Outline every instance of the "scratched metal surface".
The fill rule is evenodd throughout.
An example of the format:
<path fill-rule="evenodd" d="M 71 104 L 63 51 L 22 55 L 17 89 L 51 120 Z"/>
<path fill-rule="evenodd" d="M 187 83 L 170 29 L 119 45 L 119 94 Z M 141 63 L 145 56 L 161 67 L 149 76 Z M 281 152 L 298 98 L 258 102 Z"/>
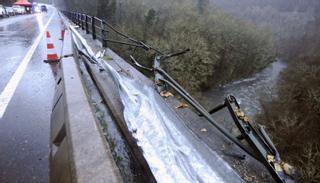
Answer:
<path fill-rule="evenodd" d="M 176 113 L 165 105 L 163 100 L 159 96 L 152 87 L 143 84 L 125 75 L 121 75 L 110 66 L 106 64 L 104 65 L 112 75 L 114 80 L 118 85 L 121 99 L 124 106 L 124 116 L 129 129 L 137 140 L 138 145 L 142 148 L 143 154 L 149 165 L 155 177 L 158 182 L 242 182 L 242 180 L 227 163 L 223 160 L 214 152 L 210 150 L 185 127 Z"/>

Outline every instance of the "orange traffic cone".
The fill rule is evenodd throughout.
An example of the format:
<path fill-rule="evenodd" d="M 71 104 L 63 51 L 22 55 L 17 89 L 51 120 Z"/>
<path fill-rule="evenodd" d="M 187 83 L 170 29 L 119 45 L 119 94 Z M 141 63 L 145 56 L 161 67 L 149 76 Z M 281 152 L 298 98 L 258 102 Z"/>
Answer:
<path fill-rule="evenodd" d="M 51 35 L 49 31 L 46 32 L 47 44 L 47 60 L 43 61 L 46 63 L 55 63 L 59 61 L 60 60 L 56 52 L 55 47 L 51 40 Z"/>

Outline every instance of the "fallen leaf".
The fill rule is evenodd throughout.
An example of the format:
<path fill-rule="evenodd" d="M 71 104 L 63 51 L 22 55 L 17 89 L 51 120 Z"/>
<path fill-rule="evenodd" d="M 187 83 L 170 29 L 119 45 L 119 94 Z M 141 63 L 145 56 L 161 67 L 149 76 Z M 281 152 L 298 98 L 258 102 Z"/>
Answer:
<path fill-rule="evenodd" d="M 296 171 L 295 167 L 294 167 L 287 163 L 282 162 L 281 165 L 281 166 L 286 174 L 290 176 L 294 175 Z"/>
<path fill-rule="evenodd" d="M 248 118 L 247 116 L 243 118 L 244 121 L 248 123 L 250 122 L 250 118 Z"/>
<path fill-rule="evenodd" d="M 207 132 L 207 129 L 205 128 L 203 128 L 199 131 L 203 132 Z"/>
<path fill-rule="evenodd" d="M 111 56 L 107 55 L 104 57 L 106 61 L 113 60 L 113 58 Z"/>
<path fill-rule="evenodd" d="M 189 107 L 188 104 L 184 103 L 180 103 L 176 108 L 176 109 L 187 108 Z"/>
<path fill-rule="evenodd" d="M 242 112 L 242 111 L 238 109 L 238 110 L 235 111 L 236 114 L 238 118 L 243 119 L 245 116 L 244 112 Z"/>
<path fill-rule="evenodd" d="M 173 94 L 167 91 L 161 91 L 160 94 L 160 96 L 167 98 L 173 96 Z"/>
<path fill-rule="evenodd" d="M 267 155 L 267 161 L 271 163 L 275 162 L 275 157 L 272 155 Z"/>

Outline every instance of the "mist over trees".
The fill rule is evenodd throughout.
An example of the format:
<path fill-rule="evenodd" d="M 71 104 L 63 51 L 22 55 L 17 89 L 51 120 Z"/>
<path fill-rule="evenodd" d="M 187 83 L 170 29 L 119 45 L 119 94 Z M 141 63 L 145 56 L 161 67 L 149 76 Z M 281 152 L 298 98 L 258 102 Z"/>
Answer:
<path fill-rule="evenodd" d="M 276 42 L 278 56 L 288 61 L 295 58 L 297 52 L 304 52 L 300 50 L 304 48 L 302 40 L 304 36 L 310 35 L 310 25 L 319 15 L 319 8 L 320 1 L 316 0 L 242 0 L 214 0 L 215 5 L 222 8 L 228 12 L 249 21 L 253 22 L 260 27 L 272 31 Z"/>

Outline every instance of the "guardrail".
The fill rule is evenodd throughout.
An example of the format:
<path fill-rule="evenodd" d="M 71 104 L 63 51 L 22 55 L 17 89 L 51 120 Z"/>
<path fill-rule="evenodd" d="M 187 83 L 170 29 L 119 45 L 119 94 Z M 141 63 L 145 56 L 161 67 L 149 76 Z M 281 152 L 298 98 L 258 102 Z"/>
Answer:
<path fill-rule="evenodd" d="M 281 160 L 278 152 L 267 134 L 262 127 L 257 124 L 253 125 L 251 123 L 242 111 L 234 96 L 227 97 L 222 105 L 220 105 L 210 111 L 208 111 L 190 95 L 168 74 L 160 67 L 161 61 L 166 59 L 186 52 L 186 51 L 175 53 L 177 54 L 164 54 L 150 46 L 140 41 L 138 41 L 118 31 L 106 22 L 98 18 L 79 13 L 71 12 L 64 12 L 65 15 L 76 24 L 86 31 L 87 34 L 92 34 L 93 39 L 100 38 L 103 46 L 107 48 L 107 43 L 110 42 L 140 47 L 146 50 L 155 50 L 158 54 L 154 61 L 153 68 L 148 68 L 142 65 L 131 55 L 131 59 L 138 68 L 150 71 L 155 73 L 155 84 L 159 92 L 166 92 L 166 88 L 171 88 L 174 90 L 188 102 L 193 108 L 199 112 L 201 117 L 203 117 L 220 131 L 223 135 L 249 155 L 262 163 L 268 170 L 276 182 L 285 182 L 287 175 L 283 175 L 283 170 L 280 165 L 284 163 Z M 211 114 L 221 110 L 227 107 L 235 124 L 241 133 L 240 135 L 231 133 L 212 118 Z M 107 38 L 107 34 L 109 29 L 128 40 L 128 42 L 115 41 Z M 270 157 L 274 158 L 271 162 Z M 248 143 L 250 146 L 246 147 Z"/>
<path fill-rule="evenodd" d="M 125 45 L 130 46 L 141 48 L 147 51 L 151 50 L 156 52 L 159 54 L 163 54 L 162 52 L 155 48 L 141 41 L 135 39 L 121 32 L 107 22 L 97 17 L 75 12 L 63 11 L 61 11 L 67 18 L 80 27 L 88 34 L 91 34 L 93 39 L 97 39 L 101 41 L 103 47 L 107 48 L 108 44 L 108 43 L 112 43 Z M 111 30 L 113 32 L 127 41 L 109 39 L 109 38 L 108 34 L 109 34 Z"/>
<path fill-rule="evenodd" d="M 105 87 L 117 88 L 112 81 L 110 84 L 110 80 L 103 80 L 98 76 L 109 72 L 101 72 L 106 69 L 99 63 L 104 59 L 98 55 L 104 56 L 104 53 L 98 54 L 94 54 L 91 48 L 80 34 L 75 26 L 69 26 L 71 34 L 74 51 L 74 57 L 79 58 L 83 61 L 87 68 L 94 81 L 96 82 L 99 89 L 113 116 L 117 122 L 118 127 L 120 128 L 122 133 L 128 144 L 133 156 L 133 160 L 135 164 L 134 167 L 138 173 L 139 177 L 136 178 L 141 182 L 147 182 L 149 183 L 156 182 L 154 176 L 151 171 L 146 161 L 143 156 L 143 152 L 141 151 L 132 135 L 129 131 L 124 119 L 123 112 L 123 108 L 119 108 L 121 105 L 113 103 L 116 102 L 120 102 L 118 96 L 113 96 L 117 92 L 113 91 L 105 90 L 104 86 Z M 106 49 L 105 52 L 110 52 L 110 49 Z"/>
<path fill-rule="evenodd" d="M 63 13 L 72 21 L 77 25 L 81 27 L 82 29 L 86 31 L 87 34 L 91 34 L 93 39 L 97 39 L 101 40 L 103 47 L 107 47 L 107 34 L 106 23 L 100 19 L 96 17 L 87 15 L 88 14 L 83 14 L 74 12 L 70 12 L 64 11 Z"/>

